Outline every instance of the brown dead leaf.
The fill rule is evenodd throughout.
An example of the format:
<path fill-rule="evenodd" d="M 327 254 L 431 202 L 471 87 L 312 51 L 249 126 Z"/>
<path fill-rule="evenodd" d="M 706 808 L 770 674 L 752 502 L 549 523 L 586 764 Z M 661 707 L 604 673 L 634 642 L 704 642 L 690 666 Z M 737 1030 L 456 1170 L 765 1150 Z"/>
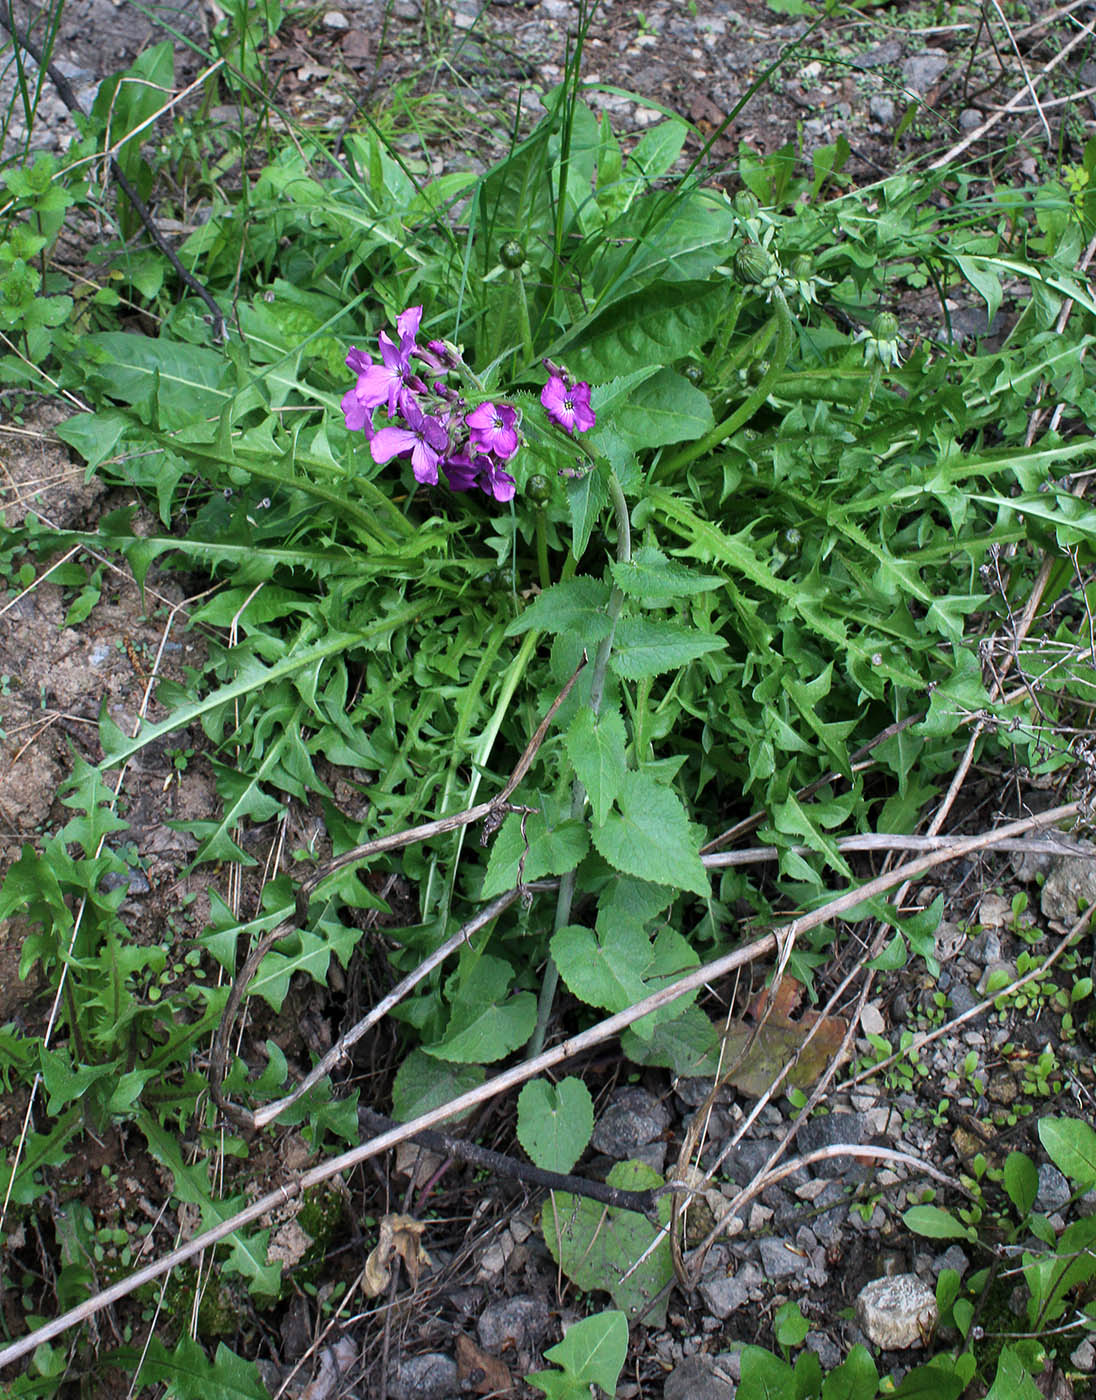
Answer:
<path fill-rule="evenodd" d="M 838 1051 L 847 1030 L 847 1023 L 840 1017 L 820 1017 L 819 1013 L 807 1009 L 796 1019 L 791 1018 L 802 997 L 804 986 L 785 974 L 772 996 L 768 990 L 760 992 L 747 1010 L 747 1019 L 732 1021 L 726 1033 L 724 1063 L 735 1067 L 728 1080 L 749 1097 L 761 1097 L 787 1064 L 795 1061 L 784 1083 L 785 1087 L 807 1088 L 817 1080 Z M 808 1033 L 816 1027 L 812 1040 L 804 1045 Z"/>
<path fill-rule="evenodd" d="M 391 1275 L 389 1267 L 394 1254 L 402 1259 L 412 1286 L 416 1286 L 422 1265 L 431 1263 L 430 1257 L 421 1244 L 421 1237 L 426 1225 L 407 1215 L 389 1214 L 381 1218 L 378 1242 L 367 1258 L 363 1288 L 368 1297 L 376 1297 L 388 1287 Z"/>
<path fill-rule="evenodd" d="M 475 1393 L 483 1395 L 504 1395 L 510 1392 L 512 1385 L 511 1375 L 506 1365 L 500 1360 L 483 1351 L 477 1344 L 464 1334 L 459 1334 L 456 1343 L 456 1358 L 459 1379 L 463 1389 L 472 1389 Z"/>

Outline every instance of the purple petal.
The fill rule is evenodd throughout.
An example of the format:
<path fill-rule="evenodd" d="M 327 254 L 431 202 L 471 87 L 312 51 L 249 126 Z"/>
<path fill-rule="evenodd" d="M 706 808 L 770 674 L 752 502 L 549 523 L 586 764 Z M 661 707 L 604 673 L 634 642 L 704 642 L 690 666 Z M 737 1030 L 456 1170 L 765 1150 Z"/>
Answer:
<path fill-rule="evenodd" d="M 403 428 L 393 427 L 385 427 L 376 432 L 370 444 L 371 451 L 374 461 L 378 464 L 384 464 L 390 461 L 393 457 L 406 455 L 411 452 L 418 446 L 419 440 L 415 433 Z"/>
<path fill-rule="evenodd" d="M 362 373 L 372 362 L 371 357 L 365 353 L 352 346 L 346 357 L 345 363 L 350 370 L 356 374 Z"/>
<path fill-rule="evenodd" d="M 408 308 L 397 317 L 397 330 L 402 339 L 406 337 L 413 343 L 419 329 L 424 307 L 420 306 Z"/>
<path fill-rule="evenodd" d="M 417 439 L 411 455 L 412 467 L 415 478 L 420 484 L 436 485 L 438 481 L 438 469 L 439 455 L 427 442 Z"/>
<path fill-rule="evenodd" d="M 371 425 L 371 411 L 358 398 L 355 389 L 351 389 L 342 397 L 340 405 L 344 414 L 347 430 L 356 431 L 364 430 L 367 424 Z"/>

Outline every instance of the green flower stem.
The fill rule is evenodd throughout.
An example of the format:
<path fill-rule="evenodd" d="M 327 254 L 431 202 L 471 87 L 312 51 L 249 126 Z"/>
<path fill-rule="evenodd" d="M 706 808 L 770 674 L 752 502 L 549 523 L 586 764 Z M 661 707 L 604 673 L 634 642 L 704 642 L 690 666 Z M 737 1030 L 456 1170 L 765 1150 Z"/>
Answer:
<path fill-rule="evenodd" d="M 523 351 L 526 368 L 536 364 L 537 358 L 534 350 L 527 298 L 521 268 L 516 268 L 513 273 L 513 284 L 517 300 L 517 311 Z"/>
<path fill-rule="evenodd" d="M 854 411 L 852 420 L 858 423 L 863 421 L 880 385 L 882 377 L 882 365 L 878 360 L 874 360 L 870 368 L 869 374 Z"/>
<path fill-rule="evenodd" d="M 783 371 L 791 351 L 794 334 L 794 322 L 786 300 L 779 288 L 774 288 L 772 295 L 776 309 L 768 327 L 775 326 L 776 343 L 768 369 L 749 397 L 728 417 L 719 423 L 699 440 L 686 444 L 677 452 L 664 459 L 659 465 L 658 475 L 663 479 L 714 449 L 746 423 L 766 400 L 776 380 Z"/>
<path fill-rule="evenodd" d="M 544 507 L 537 507 L 535 519 L 535 533 L 539 582 L 542 590 L 547 589 L 551 583 L 548 559 L 546 535 L 546 516 Z"/>
<path fill-rule="evenodd" d="M 615 627 L 623 605 L 624 593 L 617 587 L 613 587 L 607 609 L 610 625 L 608 633 L 599 645 L 593 664 L 589 707 L 595 715 L 600 712 Z M 526 1059 L 533 1059 L 542 1052 L 558 986 L 559 973 L 549 953 L 540 994 L 536 1026 L 526 1050 Z M 618 562 L 627 563 L 631 558 L 631 539 L 629 513 L 626 500 L 615 473 L 609 473 L 609 492 L 617 524 L 618 534 L 616 555 Z M 573 870 L 561 877 L 552 932 L 557 933 L 570 922 L 577 873 Z M 586 792 L 582 783 L 576 778 L 573 783 L 570 816 L 577 820 L 582 816 L 586 801 Z"/>

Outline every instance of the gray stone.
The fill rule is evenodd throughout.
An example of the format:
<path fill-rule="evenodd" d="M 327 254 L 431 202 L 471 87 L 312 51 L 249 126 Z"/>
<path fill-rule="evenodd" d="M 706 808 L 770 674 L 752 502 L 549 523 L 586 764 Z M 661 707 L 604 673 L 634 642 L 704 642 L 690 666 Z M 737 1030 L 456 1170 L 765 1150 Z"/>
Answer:
<path fill-rule="evenodd" d="M 807 1262 L 799 1251 L 791 1247 L 787 1241 L 770 1237 L 762 1237 L 759 1242 L 762 1266 L 770 1281 L 790 1277 L 804 1270 Z"/>
<path fill-rule="evenodd" d="M 844 1360 L 841 1350 L 833 1340 L 824 1333 L 810 1332 L 805 1340 L 805 1348 L 812 1351 L 818 1356 L 824 1373 L 828 1373 L 836 1368 Z"/>
<path fill-rule="evenodd" d="M 948 55 L 940 50 L 929 49 L 920 54 L 907 58 L 902 65 L 902 76 L 907 86 L 918 95 L 925 95 L 947 70 L 949 63 Z"/>
<path fill-rule="evenodd" d="M 967 956 L 971 961 L 984 967 L 1001 959 L 1002 951 L 999 933 L 993 929 L 985 929 L 972 940 L 968 944 L 965 950 Z"/>
<path fill-rule="evenodd" d="M 477 1333 L 480 1344 L 486 1351 L 498 1352 L 508 1345 L 520 1352 L 537 1345 L 547 1332 L 549 1321 L 548 1307 L 543 1299 L 527 1296 L 517 1296 L 489 1303 L 477 1321 Z"/>
<path fill-rule="evenodd" d="M 349 28 L 349 21 L 344 13 L 339 11 L 333 10 L 325 13 L 322 19 L 322 27 L 330 31 L 342 31 Z"/>
<path fill-rule="evenodd" d="M 848 1214 L 848 1197 L 846 1189 L 835 1181 L 828 1182 L 823 1190 L 814 1200 L 814 1208 L 826 1207 L 816 1216 L 812 1217 L 811 1226 L 817 1238 L 824 1244 L 834 1243 L 840 1235 L 842 1226 Z"/>
<path fill-rule="evenodd" d="M 1096 902 L 1096 847 L 1088 842 L 1082 842 L 1086 853 L 1075 857 L 1056 857 L 1041 892 L 1040 907 L 1044 917 L 1067 928 L 1077 920 L 1079 912 L 1079 900 L 1084 900 L 1089 907 Z"/>
<path fill-rule="evenodd" d="M 592 1137 L 592 1143 L 595 1149 L 619 1160 L 627 1159 L 634 1155 L 636 1149 L 651 1143 L 663 1133 L 670 1124 L 670 1115 L 667 1109 L 654 1095 L 639 1087 L 628 1087 L 616 1093 L 595 1128 Z"/>
<path fill-rule="evenodd" d="M 1038 1187 L 1035 1206 L 1041 1211 L 1047 1213 L 1063 1209 L 1071 1198 L 1072 1193 L 1067 1179 L 1056 1167 L 1049 1163 L 1044 1163 L 1038 1167 Z"/>
<path fill-rule="evenodd" d="M 663 1392 L 664 1400 L 734 1400 L 735 1385 L 717 1375 L 715 1359 L 704 1356 L 694 1355 L 685 1358 L 665 1379 Z"/>
<path fill-rule="evenodd" d="M 776 1143 L 771 1140 L 752 1140 L 748 1139 L 739 1143 L 732 1151 L 724 1163 L 723 1169 L 727 1176 L 739 1186 L 744 1186 L 757 1174 L 771 1155 Z"/>
<path fill-rule="evenodd" d="M 1085 1338 L 1070 1355 L 1071 1364 L 1081 1371 L 1086 1372 L 1092 1372 L 1096 1367 L 1096 1348 L 1091 1338 Z"/>
<path fill-rule="evenodd" d="M 956 1016 L 963 1015 L 974 1008 L 978 1003 L 980 999 L 972 988 L 964 982 L 956 982 L 949 994 L 949 1000 L 952 1013 Z"/>
<path fill-rule="evenodd" d="M 888 40 L 878 45 L 874 48 L 858 56 L 854 61 L 860 68 L 871 69 L 888 64 L 896 64 L 901 57 L 902 47 L 898 40 Z"/>
<path fill-rule="evenodd" d="M 700 1284 L 700 1292 L 709 1311 L 717 1318 L 724 1319 L 748 1303 L 763 1282 L 763 1274 L 754 1264 L 746 1263 L 732 1276 L 722 1276 L 704 1278 Z"/>
<path fill-rule="evenodd" d="M 460 1385 L 457 1366 L 451 1358 L 441 1353 L 428 1353 L 422 1355 L 397 1361 L 390 1374 L 388 1392 L 393 1400 L 445 1400 L 459 1392 Z"/>
<path fill-rule="evenodd" d="M 884 126 L 889 126 L 893 123 L 895 115 L 895 104 L 890 98 L 880 95 L 874 95 L 869 102 L 869 114 L 874 121 Z"/>
<path fill-rule="evenodd" d="M 966 134 L 978 129 L 982 125 L 984 118 L 983 114 L 978 108 L 967 108 L 960 112 L 958 122 L 960 131 Z"/>
<path fill-rule="evenodd" d="M 914 1274 L 908 1273 L 893 1277 L 874 1280 L 862 1289 L 856 1300 L 857 1321 L 872 1343 L 884 1350 L 903 1350 L 928 1343 L 938 1320 L 938 1310 L 933 1292 Z"/>
<path fill-rule="evenodd" d="M 937 1276 L 946 1269 L 954 1270 L 961 1278 L 969 1267 L 968 1257 L 961 1247 L 953 1243 L 949 1248 L 934 1258 L 932 1262 L 933 1273 Z"/>
<path fill-rule="evenodd" d="M 864 1140 L 867 1127 L 865 1116 L 860 1113 L 833 1113 L 811 1119 L 799 1130 L 797 1137 L 798 1150 L 802 1154 L 843 1143 L 858 1144 Z M 820 1160 L 812 1164 L 812 1169 L 816 1176 L 835 1178 L 855 1170 L 862 1171 L 862 1167 L 849 1155 L 841 1155 Z"/>

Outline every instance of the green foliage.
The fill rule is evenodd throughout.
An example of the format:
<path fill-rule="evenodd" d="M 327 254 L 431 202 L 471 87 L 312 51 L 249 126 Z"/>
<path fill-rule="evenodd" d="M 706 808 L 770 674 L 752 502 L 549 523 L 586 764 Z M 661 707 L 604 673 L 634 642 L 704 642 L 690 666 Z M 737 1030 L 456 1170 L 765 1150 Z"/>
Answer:
<path fill-rule="evenodd" d="M 392 973 L 408 973 L 460 926 L 476 903 L 521 885 L 534 907 L 515 902 L 397 1008 L 406 1046 L 391 1094 L 400 1119 L 440 1107 L 544 1034 L 556 972 L 577 1026 L 667 986 L 733 937 L 731 912 L 814 907 L 834 881 L 854 878 L 837 837 L 867 830 L 907 833 L 948 780 L 977 718 L 976 760 L 1059 771 L 1072 760 L 1060 732 L 1089 693 L 1081 608 L 1054 612 L 1092 563 L 1096 516 L 1063 474 L 1089 466 L 1096 413 L 1091 348 L 1096 307 L 1075 265 L 1091 231 L 1093 147 L 1063 185 L 981 190 L 966 171 L 892 175 L 867 191 L 843 190 L 841 141 L 801 167 L 794 150 L 740 153 L 738 199 L 679 166 L 687 125 L 658 122 L 629 150 L 582 99 L 577 55 L 534 129 L 489 170 L 421 183 L 375 127 L 346 133 L 338 161 L 308 132 L 277 142 L 267 121 L 238 195 L 219 194 L 180 255 L 235 321 L 228 345 L 211 345 L 204 305 L 134 239 L 135 213 L 123 203 L 105 258 L 156 321 L 118 323 L 106 288 L 81 306 L 47 260 L 70 208 L 100 193 L 47 157 L 4 173 L 0 324 L 20 350 L 0 360 L 6 383 L 39 382 L 43 365 L 90 407 L 59 430 L 104 482 L 153 505 L 161 524 L 151 532 L 128 505 L 101 521 L 93 546 L 124 558 L 142 588 L 152 568 L 207 576 L 215 586 L 191 616 L 210 640 L 194 670 L 159 691 L 163 717 L 131 737 L 101 716 L 102 767 L 76 760 L 62 798 L 74 815 L 15 862 L 0 892 L 0 913 L 29 921 L 20 970 L 66 988 L 50 1044 L 0 1029 L 4 1085 L 43 1080 L 43 1110 L 10 1183 L 13 1209 L 30 1209 L 60 1180 L 79 1134 L 127 1123 L 207 1225 L 226 1219 L 243 1196 L 178 1146 L 212 1142 L 214 1123 L 193 1058 L 216 1025 L 244 949 L 290 914 L 301 870 L 266 883 L 260 907 L 243 919 L 215 895 L 207 927 L 141 941 L 125 915 L 125 822 L 105 775 L 162 744 L 200 746 L 222 809 L 181 823 L 201 867 L 252 863 L 247 837 L 297 804 L 320 811 L 332 854 L 468 806 L 501 786 L 540 718 L 585 654 L 587 662 L 486 852 L 453 831 L 383 858 L 420 900 L 415 921 L 385 938 Z M 521 408 L 514 505 L 420 485 L 405 458 L 380 464 L 339 413 L 347 354 L 410 305 L 423 306 L 423 338 L 460 345 L 479 392 Z M 544 1236 L 567 1277 L 623 1309 L 575 1325 L 533 1382 L 549 1396 L 614 1389 L 627 1347 L 627 1324 L 671 1277 L 669 1242 L 646 1218 L 561 1195 L 544 1205 Z M 1033 1328 L 1059 1320 L 1091 1279 L 1091 1222 L 1074 1220 L 1058 1237 L 1036 1213 L 1036 1165 L 1015 1151 L 1002 1169 L 1004 1228 L 1020 1252 Z M 380 907 L 358 871 L 346 868 L 316 892 L 303 927 L 269 951 L 247 992 L 280 1013 L 297 977 L 324 984 L 361 944 L 360 911 Z M 155 177 L 142 137 L 173 79 L 170 45 L 159 44 L 102 87 L 76 151 L 82 165 L 109 146 L 141 194 Z M 784 1357 L 745 1348 L 739 1395 L 871 1399 L 881 1382 L 862 1347 L 823 1379 L 796 1306 L 786 1306 L 773 1331 Z M 518 1139 L 538 1165 L 569 1171 L 591 1138 L 590 1092 L 571 1078 L 527 1085 L 518 1102 Z M 621 1042 L 633 1062 L 712 1074 L 720 1050 L 710 1018 L 688 996 L 635 1024 Z M 888 309 L 929 283 L 949 295 L 1016 312 L 1012 329 L 991 349 L 935 340 Z M 264 83 L 257 36 L 277 30 L 282 8 L 239 1 L 213 35 L 230 91 L 250 102 Z M 144 1367 L 175 1394 L 262 1393 L 244 1361 L 155 1344 Z M 1015 667 L 1032 685 L 991 698 L 979 644 L 1021 612 L 1046 557 L 1045 615 L 1017 645 Z M 552 425 L 538 398 L 546 356 L 590 383 L 596 428 L 570 437 Z M 1081 1120 L 1044 1118 L 1041 1144 L 1080 1193 L 1096 1182 L 1096 1134 Z M 284 1116 L 314 1145 L 356 1133 L 356 1101 L 322 1084 Z M 706 842 L 747 816 L 778 855 L 771 875 L 704 864 Z M 916 954 L 933 973 L 937 904 L 913 918 L 874 904 L 897 932 L 874 966 L 893 971 Z M 262 1230 L 230 1237 L 222 1261 L 263 1301 L 281 1286 Z M 235 1061 L 225 1089 L 256 1104 L 287 1092 L 286 1054 L 269 1040 L 264 1066 Z M 931 1238 L 979 1239 L 980 1215 L 924 1202 L 906 1210 L 906 1225 Z M 967 1382 L 945 1355 L 891 1393 L 950 1396 Z M 0 537 L 6 579 L 45 549 L 35 522 Z M 69 564 L 72 626 L 96 608 L 105 575 Z M 994 1388 L 1023 1390 L 1027 1354 L 1004 1348 Z M 956 1278 L 943 1302 L 965 1338 L 974 1307 Z M 827 925 L 795 957 L 805 979 L 836 936 Z M 657 1178 L 635 1162 L 614 1167 L 613 1184 L 645 1187 Z M 1035 403 L 1053 400 L 1064 412 L 1028 441 Z M 338 809 L 347 786 L 370 813 L 363 822 Z M 546 879 L 563 882 L 554 921 L 544 907 Z M 1053 1087 L 1058 1065 L 1038 1061 L 1037 1083 Z"/>
<path fill-rule="evenodd" d="M 596 1384 L 608 1395 L 613 1395 L 626 1357 L 628 1341 L 627 1319 L 621 1311 L 606 1311 L 571 1324 L 562 1342 L 546 1351 L 545 1358 L 557 1364 L 558 1370 L 537 1372 L 526 1376 L 526 1380 L 552 1400 L 587 1400 Z"/>

